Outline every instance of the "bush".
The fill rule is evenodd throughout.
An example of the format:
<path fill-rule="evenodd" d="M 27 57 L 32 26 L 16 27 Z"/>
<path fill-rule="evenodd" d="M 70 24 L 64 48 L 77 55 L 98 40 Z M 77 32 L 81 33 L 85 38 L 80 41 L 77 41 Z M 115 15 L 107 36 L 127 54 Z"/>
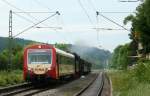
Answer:
<path fill-rule="evenodd" d="M 128 70 L 126 71 L 117 71 L 109 73 L 109 75 L 111 78 L 113 90 L 113 96 L 149 96 L 150 92 L 149 90 L 150 86 L 150 84 L 142 81 L 139 82 L 139 78 L 138 81 L 136 75 L 138 74 L 135 71 L 135 70 Z M 141 70 L 144 70 L 142 69 L 139 71 L 138 69 L 138 72 L 141 72 Z M 141 75 L 138 75 L 138 76 L 142 76 Z M 139 66 L 138 68 L 140 69 Z M 146 75 L 142 75 L 143 76 L 144 76 Z M 137 68 L 136 70 L 137 71 Z"/>
<path fill-rule="evenodd" d="M 4 71 L 0 71 L 0 86 L 6 86 L 15 84 L 23 82 L 23 80 L 22 73 L 23 75 L 22 70 L 14 70 L 10 72 Z"/>
<path fill-rule="evenodd" d="M 132 71 L 128 70 L 129 71 L 118 71 L 110 73 L 109 74 L 109 75 L 111 78 L 113 90 L 113 96 L 127 96 L 128 91 L 134 89 L 137 85 L 138 84 L 133 76 Z"/>
<path fill-rule="evenodd" d="M 150 83 L 150 61 L 146 60 L 144 61 L 139 61 L 137 65 L 134 70 L 134 75 L 136 76 L 133 76 L 137 78 L 136 79 L 140 82 L 145 82 Z"/>

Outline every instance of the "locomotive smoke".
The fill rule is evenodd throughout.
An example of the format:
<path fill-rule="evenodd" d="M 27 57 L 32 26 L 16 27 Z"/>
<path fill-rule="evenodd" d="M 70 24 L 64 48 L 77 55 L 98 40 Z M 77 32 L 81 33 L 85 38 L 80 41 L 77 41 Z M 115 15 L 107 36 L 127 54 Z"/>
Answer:
<path fill-rule="evenodd" d="M 106 66 L 106 60 L 110 59 L 110 57 L 111 53 L 108 51 L 94 47 L 93 47 L 82 41 L 77 41 L 75 45 L 72 45 L 68 48 L 69 50 L 70 51 L 77 54 L 83 59 L 88 61 L 95 65 L 97 65 L 102 68 L 102 67 Z"/>
<path fill-rule="evenodd" d="M 72 52 L 73 52 L 77 54 L 82 58 L 84 59 L 85 56 L 86 58 L 87 53 L 90 52 L 90 48 L 89 47 L 85 42 L 81 41 L 82 42 L 78 42 L 74 45 L 70 46 L 69 50 Z"/>
<path fill-rule="evenodd" d="M 78 43 L 77 41 L 75 45 L 71 45 L 69 48 L 69 51 L 73 52 L 77 54 L 82 58 L 84 58 L 89 51 L 90 53 L 90 48 L 89 47 L 86 43 L 82 41 L 78 41 Z"/>

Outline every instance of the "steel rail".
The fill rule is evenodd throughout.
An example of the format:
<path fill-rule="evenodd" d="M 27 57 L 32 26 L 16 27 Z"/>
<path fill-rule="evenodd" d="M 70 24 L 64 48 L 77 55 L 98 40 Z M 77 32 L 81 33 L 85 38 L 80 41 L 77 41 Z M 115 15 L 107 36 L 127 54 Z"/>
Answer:
<path fill-rule="evenodd" d="M 21 96 L 29 96 L 40 93 L 41 92 L 54 88 L 59 86 L 61 84 L 56 85 L 55 83 L 53 86 L 48 86 L 49 83 L 47 82 L 39 83 L 41 82 L 36 82 L 32 83 L 23 85 L 25 84 L 21 84 L 17 86 L 17 85 L 6 88 L 1 88 L 1 91 L 0 96 L 12 96 L 16 95 Z"/>
<path fill-rule="evenodd" d="M 32 87 L 28 87 L 19 89 L 5 93 L 0 94 L 3 96 L 12 96 L 22 93 L 27 92 L 34 89 L 34 86 L 30 86 Z"/>
<path fill-rule="evenodd" d="M 6 87 L 0 88 L 0 95 L 3 95 L 4 96 L 4 95 L 17 92 L 17 91 L 15 90 L 20 90 L 18 92 L 23 90 L 27 89 L 33 85 L 30 83 L 21 83 L 23 84 L 18 84 Z"/>
<path fill-rule="evenodd" d="M 23 87 L 30 86 L 32 84 L 30 83 L 25 82 L 25 83 L 18 84 L 10 86 L 0 88 L 0 94 L 7 91 L 7 92 L 12 90 L 17 89 Z"/>
<path fill-rule="evenodd" d="M 99 90 L 96 96 L 101 96 L 102 94 L 103 89 L 104 85 L 104 73 L 102 73 L 102 77 L 101 84 L 99 88 Z"/>
<path fill-rule="evenodd" d="M 40 84 L 37 83 L 39 82 L 35 83 L 31 83 L 26 85 L 27 84 L 18 86 L 6 88 L 3 89 L 2 93 L 0 93 L 0 96 L 13 96 L 19 94 L 26 94 L 26 92 L 31 91 L 29 94 L 35 94 L 48 89 L 48 88 L 44 88 L 44 86 L 46 86 L 46 83 Z M 37 90 L 36 88 L 39 88 L 42 87 L 45 89 L 41 90 L 42 89 Z M 10 90 L 7 90 L 8 89 Z M 35 90 L 37 91 L 34 91 Z"/>
<path fill-rule="evenodd" d="M 99 73 L 88 85 L 83 88 L 78 92 L 74 95 L 72 96 L 79 96 L 83 93 L 95 82 L 99 75 Z M 102 72 L 102 74 L 103 74 L 103 73 Z"/>

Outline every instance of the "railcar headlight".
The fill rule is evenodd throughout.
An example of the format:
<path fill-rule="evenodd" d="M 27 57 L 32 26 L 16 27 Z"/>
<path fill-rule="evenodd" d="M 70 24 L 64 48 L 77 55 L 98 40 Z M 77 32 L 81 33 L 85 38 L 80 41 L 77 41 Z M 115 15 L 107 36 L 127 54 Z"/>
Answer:
<path fill-rule="evenodd" d="M 29 68 L 28 66 L 28 70 L 31 70 L 30 66 Z"/>
<path fill-rule="evenodd" d="M 48 68 L 48 70 L 51 70 L 51 68 Z"/>

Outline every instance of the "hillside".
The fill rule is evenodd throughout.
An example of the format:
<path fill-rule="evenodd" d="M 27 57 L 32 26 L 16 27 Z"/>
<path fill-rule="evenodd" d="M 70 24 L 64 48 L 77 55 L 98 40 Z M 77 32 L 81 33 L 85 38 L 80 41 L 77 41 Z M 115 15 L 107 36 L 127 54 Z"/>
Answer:
<path fill-rule="evenodd" d="M 108 61 L 110 60 L 111 56 L 111 52 L 107 51 L 109 50 L 100 49 L 95 47 L 83 46 L 75 45 L 71 45 L 67 48 L 72 52 L 74 52 L 78 54 L 79 56 L 80 54 L 80 57 L 86 60 L 88 60 L 88 61 L 93 63 L 93 68 L 105 68 L 109 62 Z"/>
<path fill-rule="evenodd" d="M 35 41 L 29 40 L 18 38 L 17 38 L 13 40 L 13 45 L 16 44 L 18 44 L 22 46 L 26 45 Z M 0 52 L 5 49 L 8 48 L 8 43 L 9 45 L 8 41 L 9 41 L 7 37 L 0 37 Z"/>

